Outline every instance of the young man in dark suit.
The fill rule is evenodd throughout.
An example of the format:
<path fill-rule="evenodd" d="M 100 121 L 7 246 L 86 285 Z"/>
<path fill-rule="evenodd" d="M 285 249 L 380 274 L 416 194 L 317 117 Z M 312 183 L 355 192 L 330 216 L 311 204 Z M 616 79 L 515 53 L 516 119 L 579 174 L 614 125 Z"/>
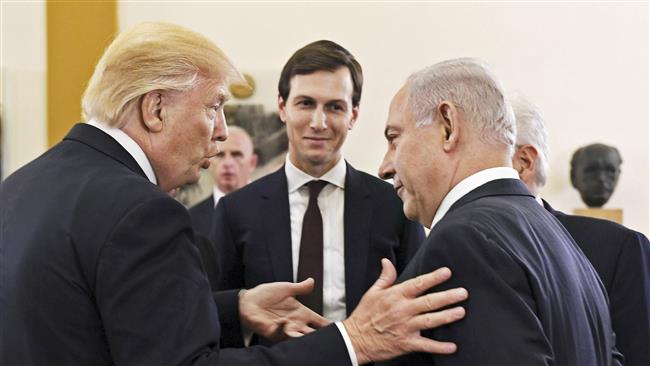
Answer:
<path fill-rule="evenodd" d="M 84 94 L 83 105 L 87 123 L 75 125 L 63 141 L 7 178 L 0 186 L 0 365 L 315 365 L 351 365 L 389 358 L 415 349 L 430 352 L 454 352 L 455 345 L 422 339 L 418 330 L 444 324 L 464 316 L 462 308 L 429 313 L 467 296 L 450 292 L 419 296 L 422 292 L 450 276 L 449 269 L 427 274 L 418 280 L 392 286 L 397 274 L 390 262 L 384 259 L 382 275 L 365 295 L 355 313 L 343 322 L 332 325 L 293 298 L 310 292 L 313 282 L 264 284 L 248 290 L 212 294 L 194 244 L 194 235 L 187 210 L 166 193 L 199 179 L 199 169 L 209 167 L 209 158 L 217 153 L 217 142 L 227 138 L 223 108 L 230 80 L 241 78 L 231 62 L 210 39 L 182 27 L 164 23 L 144 23 L 118 35 L 102 56 Z M 284 337 L 308 332 L 307 324 L 325 327 L 272 348 L 219 349 L 225 337 L 233 337 L 245 327 L 266 336 Z"/>
<path fill-rule="evenodd" d="M 401 275 L 400 280 L 411 278 L 441 265 L 452 267 L 455 274 L 450 283 L 462 283 L 472 294 L 465 304 L 468 316 L 461 322 L 423 332 L 425 336 L 457 342 L 460 350 L 452 356 L 413 354 L 394 361 L 396 365 L 612 365 L 614 343 L 604 290 L 594 270 L 556 219 L 538 204 L 511 167 L 511 156 L 515 143 L 515 122 L 511 108 L 498 81 L 481 61 L 474 59 L 454 59 L 435 64 L 412 75 L 392 101 L 385 133 L 389 145 L 380 174 L 394 179 L 395 188 L 404 202 L 404 211 L 409 218 L 416 219 L 431 229 L 429 237 Z"/>
<path fill-rule="evenodd" d="M 539 192 L 546 182 L 548 166 L 548 152 L 547 137 L 541 112 L 536 106 L 519 94 L 512 100 L 517 126 L 517 148 L 513 157 L 513 166 L 518 172 L 520 177 L 539 202 L 562 223 L 594 267 L 607 291 L 609 299 L 609 306 L 613 329 L 616 335 L 616 347 L 624 355 L 624 365 L 650 365 L 650 242 L 643 234 L 613 222 L 594 218 L 571 215 L 555 210 L 544 200 L 539 197 Z"/>
<path fill-rule="evenodd" d="M 221 271 L 219 286 L 224 289 L 247 288 L 271 281 L 300 281 L 310 277 L 316 281 L 311 295 L 300 299 L 311 308 L 331 320 L 341 320 L 353 311 L 361 297 L 381 271 L 380 258 L 389 258 L 400 272 L 416 251 L 424 237 L 422 226 L 406 219 L 401 210 L 401 202 L 388 183 L 355 169 L 342 158 L 341 149 L 358 116 L 363 80 L 361 66 L 346 49 L 331 41 L 316 41 L 296 51 L 283 68 L 279 82 L 278 105 L 281 119 L 286 125 L 289 147 L 285 165 L 280 169 L 223 198 L 217 206 L 214 240 Z"/>

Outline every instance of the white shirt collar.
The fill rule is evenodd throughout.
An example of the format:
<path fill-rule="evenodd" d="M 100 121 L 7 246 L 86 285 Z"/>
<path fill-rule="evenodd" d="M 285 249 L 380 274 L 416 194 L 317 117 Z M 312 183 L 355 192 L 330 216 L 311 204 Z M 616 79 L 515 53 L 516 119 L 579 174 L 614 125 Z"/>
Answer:
<path fill-rule="evenodd" d="M 108 126 L 94 119 L 92 119 L 86 123 L 97 128 L 104 132 L 113 138 L 132 156 L 148 178 L 153 184 L 157 185 L 157 180 L 150 162 L 142 149 L 133 139 L 120 129 L 118 128 Z"/>
<path fill-rule="evenodd" d="M 544 205 L 543 201 L 540 196 L 536 196 L 535 199 L 543 208 L 544 206 Z"/>
<path fill-rule="evenodd" d="M 219 199 L 225 195 L 215 184 L 213 187 L 213 196 L 214 206 L 216 207 L 218 203 Z"/>
<path fill-rule="evenodd" d="M 461 181 L 449 191 L 442 201 L 435 215 L 431 225 L 431 229 L 442 219 L 454 203 L 473 190 L 491 181 L 506 178 L 519 179 L 517 171 L 509 167 L 496 167 L 479 171 Z"/>
<path fill-rule="evenodd" d="M 344 190 L 346 174 L 346 166 L 345 161 L 342 157 L 334 167 L 333 167 L 320 178 L 313 177 L 299 169 L 291 162 L 288 153 L 285 160 L 285 173 L 287 177 L 288 187 L 289 194 L 296 191 L 307 183 L 313 180 L 323 180 Z"/>

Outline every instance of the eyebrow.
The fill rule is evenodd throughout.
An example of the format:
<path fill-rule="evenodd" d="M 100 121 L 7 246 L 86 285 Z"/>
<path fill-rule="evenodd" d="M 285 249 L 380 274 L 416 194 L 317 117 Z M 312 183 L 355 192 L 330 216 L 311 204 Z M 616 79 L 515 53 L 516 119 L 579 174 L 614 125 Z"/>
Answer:
<path fill-rule="evenodd" d="M 396 127 L 391 125 L 387 125 L 385 128 L 384 132 L 384 136 L 387 140 L 388 138 L 388 133 L 392 131 L 399 132 L 399 128 Z"/>

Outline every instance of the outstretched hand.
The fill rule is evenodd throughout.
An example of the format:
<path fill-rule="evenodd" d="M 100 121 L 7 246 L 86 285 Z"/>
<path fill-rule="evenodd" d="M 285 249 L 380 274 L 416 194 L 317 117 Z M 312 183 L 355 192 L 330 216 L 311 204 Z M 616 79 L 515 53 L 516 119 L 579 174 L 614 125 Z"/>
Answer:
<path fill-rule="evenodd" d="M 314 281 L 310 278 L 298 283 L 280 282 L 261 284 L 249 290 L 242 291 L 239 300 L 240 317 L 243 326 L 264 337 L 276 341 L 284 340 L 289 337 L 298 337 L 324 326 L 331 322 L 301 304 L 295 297 L 299 295 L 307 294 L 313 290 Z"/>
<path fill-rule="evenodd" d="M 416 277 L 394 286 L 397 275 L 394 267 L 388 259 L 382 259 L 382 271 L 377 281 L 366 293 L 351 316 L 343 322 L 354 348 L 359 363 L 386 360 L 411 352 L 421 352 L 441 354 L 448 354 L 456 351 L 456 344 L 448 342 L 441 342 L 423 337 L 419 334 L 421 330 L 433 328 L 456 321 L 464 317 L 465 311 L 461 306 L 439 311 L 434 311 L 466 299 L 469 295 L 465 289 L 459 288 L 421 295 L 431 288 L 451 278 L 451 271 L 447 268 L 441 268 L 433 272 Z"/>

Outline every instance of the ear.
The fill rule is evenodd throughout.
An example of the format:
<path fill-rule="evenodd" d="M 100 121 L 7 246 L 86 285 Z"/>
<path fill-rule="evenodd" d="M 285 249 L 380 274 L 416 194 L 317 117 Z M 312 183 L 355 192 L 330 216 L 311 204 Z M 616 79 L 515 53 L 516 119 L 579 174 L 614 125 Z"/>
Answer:
<path fill-rule="evenodd" d="M 163 103 L 163 93 L 158 90 L 146 93 L 142 98 L 141 109 L 142 118 L 146 129 L 151 132 L 160 132 L 163 127 L 162 109 Z"/>
<path fill-rule="evenodd" d="M 352 108 L 352 117 L 350 121 L 348 126 L 348 130 L 352 130 L 352 129 L 355 124 L 358 117 L 359 107 L 357 106 Z"/>
<path fill-rule="evenodd" d="M 443 101 L 438 106 L 436 112 L 436 117 L 439 122 L 440 120 L 440 126 L 441 132 L 444 139 L 443 144 L 443 148 L 445 152 L 450 152 L 458 145 L 460 137 L 460 126 L 459 122 L 461 117 L 458 108 L 452 103 L 448 101 Z"/>
<path fill-rule="evenodd" d="M 258 155 L 254 153 L 253 153 L 250 160 L 250 165 L 251 171 L 255 170 L 257 166 L 258 160 Z"/>
<path fill-rule="evenodd" d="M 279 94 L 277 100 L 278 105 L 279 115 L 280 118 L 283 123 L 286 123 L 286 102 Z"/>
<path fill-rule="evenodd" d="M 530 186 L 534 181 L 538 152 L 534 146 L 528 144 L 524 145 L 518 146 L 512 159 L 513 167 L 518 173 L 522 181 Z"/>

